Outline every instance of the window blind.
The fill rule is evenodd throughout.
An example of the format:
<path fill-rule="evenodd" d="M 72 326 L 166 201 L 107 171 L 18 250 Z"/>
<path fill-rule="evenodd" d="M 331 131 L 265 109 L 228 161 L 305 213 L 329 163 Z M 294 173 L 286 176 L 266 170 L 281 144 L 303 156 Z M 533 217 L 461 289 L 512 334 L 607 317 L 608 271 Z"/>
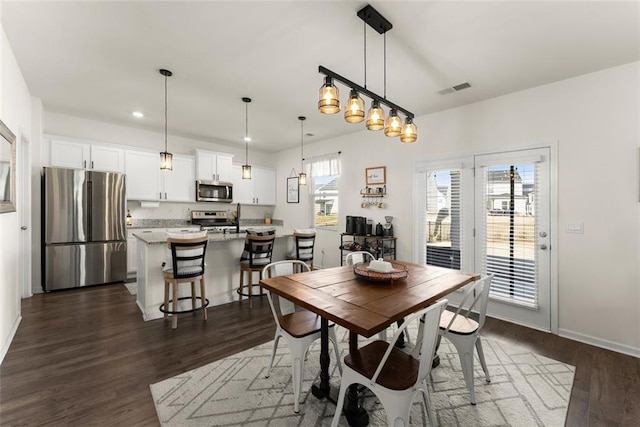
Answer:
<path fill-rule="evenodd" d="M 482 167 L 483 197 L 485 210 L 482 214 L 481 238 L 484 243 L 481 255 L 485 272 L 496 274 L 491 284 L 490 297 L 537 309 L 538 303 L 537 271 L 535 242 L 535 233 L 538 226 L 535 214 L 538 201 L 535 189 L 538 171 L 537 162 L 530 163 L 498 165 Z"/>

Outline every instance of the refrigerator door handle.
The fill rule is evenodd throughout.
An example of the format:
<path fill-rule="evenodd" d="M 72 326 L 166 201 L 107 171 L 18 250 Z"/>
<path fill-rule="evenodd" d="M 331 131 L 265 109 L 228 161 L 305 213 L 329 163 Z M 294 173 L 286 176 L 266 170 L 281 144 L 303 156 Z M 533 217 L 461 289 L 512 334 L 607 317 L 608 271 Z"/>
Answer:
<path fill-rule="evenodd" d="M 87 232 L 88 234 L 87 241 L 92 241 L 93 237 L 93 232 L 92 228 L 93 224 L 92 212 L 93 200 L 93 185 L 92 181 L 87 181 L 87 199 L 88 203 L 85 205 L 88 207 L 87 212 Z"/>

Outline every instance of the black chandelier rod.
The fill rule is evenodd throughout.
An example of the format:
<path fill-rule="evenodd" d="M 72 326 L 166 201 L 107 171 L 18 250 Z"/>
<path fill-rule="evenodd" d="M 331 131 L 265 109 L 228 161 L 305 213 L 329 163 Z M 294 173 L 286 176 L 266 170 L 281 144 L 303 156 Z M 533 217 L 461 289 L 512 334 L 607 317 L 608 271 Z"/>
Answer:
<path fill-rule="evenodd" d="M 403 112 L 407 118 L 412 119 L 414 118 L 414 114 L 411 112 L 397 105 L 383 97 L 361 86 L 338 74 L 322 66 L 319 66 L 318 71 L 323 74 L 342 83 L 372 99 L 376 100 L 381 103 L 393 109 Z"/>

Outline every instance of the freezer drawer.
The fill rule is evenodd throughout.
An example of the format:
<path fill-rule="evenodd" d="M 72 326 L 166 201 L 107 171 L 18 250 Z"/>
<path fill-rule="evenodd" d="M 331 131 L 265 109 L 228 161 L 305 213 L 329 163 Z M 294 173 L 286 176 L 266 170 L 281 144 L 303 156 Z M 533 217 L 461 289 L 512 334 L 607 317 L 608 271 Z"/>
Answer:
<path fill-rule="evenodd" d="M 126 257 L 126 240 L 116 242 L 56 245 L 46 245 L 45 250 L 45 277 L 43 283 L 43 289 L 47 291 L 122 281 L 127 278 Z"/>

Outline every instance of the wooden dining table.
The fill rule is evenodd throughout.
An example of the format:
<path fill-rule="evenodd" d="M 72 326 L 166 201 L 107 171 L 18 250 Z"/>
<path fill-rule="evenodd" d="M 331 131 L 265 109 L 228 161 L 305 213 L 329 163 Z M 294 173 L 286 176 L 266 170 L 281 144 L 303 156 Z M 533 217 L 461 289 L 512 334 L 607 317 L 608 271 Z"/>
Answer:
<path fill-rule="evenodd" d="M 349 352 L 354 353 L 358 348 L 358 336 L 370 337 L 384 330 L 396 322 L 401 321 L 406 316 L 430 305 L 467 284 L 480 278 L 478 274 L 400 261 L 393 261 L 396 266 L 407 270 L 407 277 L 394 280 L 370 280 L 354 273 L 354 266 L 335 267 L 260 280 L 260 284 L 271 292 L 321 316 L 320 384 L 312 386 L 312 392 L 316 397 L 333 399 L 329 378 L 328 323 L 333 322 L 349 330 Z M 345 413 L 350 425 L 364 426 L 368 424 L 368 415 L 357 403 L 357 387 L 351 387 Z"/>

